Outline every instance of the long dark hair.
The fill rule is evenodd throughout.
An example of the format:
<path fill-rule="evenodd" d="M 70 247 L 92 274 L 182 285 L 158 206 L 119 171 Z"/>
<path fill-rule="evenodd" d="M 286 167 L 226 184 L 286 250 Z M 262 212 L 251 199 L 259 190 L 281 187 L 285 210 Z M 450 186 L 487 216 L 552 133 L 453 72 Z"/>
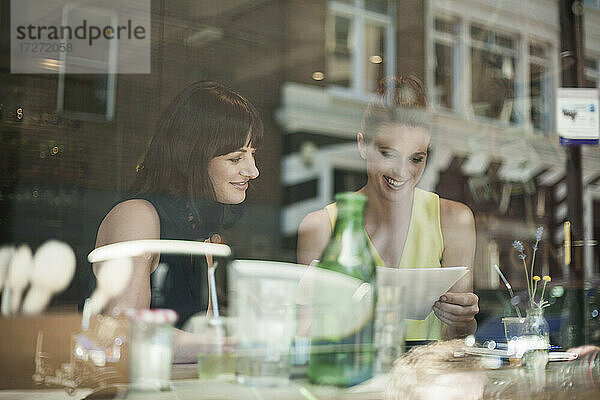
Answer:
<path fill-rule="evenodd" d="M 361 131 L 366 139 L 373 137 L 376 133 L 378 128 L 383 124 L 390 123 L 398 123 L 412 127 L 422 127 L 429 128 L 431 115 L 427 111 L 430 106 L 427 100 L 424 87 L 420 80 L 416 76 L 410 75 L 400 76 L 392 76 L 384 78 L 379 81 L 378 88 L 376 92 L 370 100 L 363 115 L 361 126 Z"/>
<path fill-rule="evenodd" d="M 185 197 L 193 203 L 200 200 L 216 201 L 213 188 L 207 173 L 209 161 L 214 157 L 232 152 L 248 144 L 253 147 L 259 147 L 263 137 L 263 125 L 255 107 L 241 95 L 220 83 L 209 81 L 201 81 L 192 84 L 184 89 L 169 105 L 161 115 L 143 161 L 137 168 L 138 172 L 132 188 L 134 194 L 149 193 L 158 193 Z"/>

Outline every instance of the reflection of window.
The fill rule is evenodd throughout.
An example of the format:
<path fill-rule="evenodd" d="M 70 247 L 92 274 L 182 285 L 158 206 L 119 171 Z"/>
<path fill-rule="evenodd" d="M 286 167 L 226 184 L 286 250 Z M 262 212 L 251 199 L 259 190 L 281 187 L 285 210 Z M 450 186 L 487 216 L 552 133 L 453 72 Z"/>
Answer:
<path fill-rule="evenodd" d="M 72 53 L 61 52 L 61 66 L 59 72 L 57 103 L 58 111 L 68 116 L 81 119 L 98 120 L 112 120 L 114 112 L 115 84 L 115 75 L 117 52 L 117 40 L 109 41 L 96 41 L 92 47 L 80 41 L 74 43 Z M 74 25 L 79 21 L 86 20 L 87 24 L 98 26 L 117 26 L 118 22 L 116 16 L 104 9 L 85 6 L 75 6 L 67 5 L 63 14 L 64 21 L 63 26 Z"/>
<path fill-rule="evenodd" d="M 367 58 L 363 60 L 365 71 L 364 89 L 368 92 L 374 92 L 377 88 L 377 84 L 385 75 L 384 70 L 385 64 L 383 60 L 383 56 L 385 52 L 385 27 L 375 25 L 371 24 L 367 24 L 365 37 L 366 51 Z"/>
<path fill-rule="evenodd" d="M 83 113 L 99 115 L 105 115 L 107 106 L 107 86 L 108 76 L 105 74 L 65 74 L 64 79 L 63 104 L 63 109 L 68 112 L 77 113 Z"/>
<path fill-rule="evenodd" d="M 550 107 L 548 103 L 548 98 L 547 94 L 550 93 L 549 70 L 549 61 L 547 57 L 547 51 L 545 46 L 531 42 L 529 45 L 530 103 L 530 112 L 531 122 L 534 129 L 545 131 L 549 131 L 550 127 Z"/>
<path fill-rule="evenodd" d="M 600 8 L 600 0 L 584 0 L 584 5 L 592 7 Z"/>
<path fill-rule="evenodd" d="M 471 69 L 472 73 L 471 96 L 472 111 L 476 115 L 505 121 L 516 122 L 516 116 L 514 110 L 515 87 L 516 41 L 513 37 L 475 26 L 471 26 Z"/>
<path fill-rule="evenodd" d="M 433 101 L 436 105 L 448 108 L 454 108 L 453 100 L 453 96 L 455 89 L 454 77 L 456 76 L 454 65 L 456 45 L 455 24 L 453 20 L 449 19 L 444 19 L 437 17 L 434 22 L 434 58 L 435 62 L 434 79 L 434 88 Z"/>
<path fill-rule="evenodd" d="M 350 191 L 354 191 L 358 190 L 366 184 L 367 179 L 366 175 L 364 171 L 346 170 L 347 169 L 334 168 L 334 194 L 337 193 Z"/>
<path fill-rule="evenodd" d="M 327 30 L 327 79 L 333 85 L 346 88 L 350 91 L 358 93 L 373 92 L 377 87 L 377 83 L 386 75 L 390 75 L 394 73 L 393 36 L 394 36 L 392 3 L 387 0 L 341 0 L 330 2 L 330 12 Z"/>
<path fill-rule="evenodd" d="M 333 44 L 333 48 L 329 55 L 328 62 L 328 78 L 330 82 L 336 85 L 347 87 L 351 87 L 352 72 L 351 68 L 352 64 L 353 54 L 352 19 L 341 16 L 332 15 L 331 18 L 333 26 L 333 33 L 334 37 Z"/>
<path fill-rule="evenodd" d="M 586 58 L 584 65 L 584 87 L 591 88 L 598 88 L 598 83 L 600 79 L 600 72 L 598 66 L 598 62 L 596 58 Z"/>

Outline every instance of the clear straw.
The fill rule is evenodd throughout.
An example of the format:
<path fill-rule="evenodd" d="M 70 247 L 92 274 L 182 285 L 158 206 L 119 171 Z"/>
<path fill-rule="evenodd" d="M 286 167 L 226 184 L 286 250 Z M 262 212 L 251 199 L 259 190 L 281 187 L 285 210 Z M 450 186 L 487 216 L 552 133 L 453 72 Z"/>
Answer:
<path fill-rule="evenodd" d="M 218 262 L 214 262 L 213 266 L 209 266 L 209 270 L 208 271 L 211 301 L 212 309 L 214 317 L 217 318 L 220 316 L 219 311 L 217 295 L 215 279 L 215 271 L 218 265 Z"/>
<path fill-rule="evenodd" d="M 514 294 L 512 288 L 510 284 L 501 271 L 497 264 L 494 264 L 494 267 L 497 272 L 504 283 L 509 292 L 511 301 L 514 297 Z M 515 305 L 513 304 L 517 312 L 518 317 L 520 318 L 522 317 L 519 308 Z"/>

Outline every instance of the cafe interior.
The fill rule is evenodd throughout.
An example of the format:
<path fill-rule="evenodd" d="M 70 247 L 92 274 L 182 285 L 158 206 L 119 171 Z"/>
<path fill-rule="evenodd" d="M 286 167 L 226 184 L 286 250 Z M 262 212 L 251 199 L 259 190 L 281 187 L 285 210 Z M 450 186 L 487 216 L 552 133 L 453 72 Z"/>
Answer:
<path fill-rule="evenodd" d="M 597 399 L 600 395 L 600 118 L 600 0 L 111 0 L 0 0 L 0 91 L 0 399 L 419 399 Z"/>

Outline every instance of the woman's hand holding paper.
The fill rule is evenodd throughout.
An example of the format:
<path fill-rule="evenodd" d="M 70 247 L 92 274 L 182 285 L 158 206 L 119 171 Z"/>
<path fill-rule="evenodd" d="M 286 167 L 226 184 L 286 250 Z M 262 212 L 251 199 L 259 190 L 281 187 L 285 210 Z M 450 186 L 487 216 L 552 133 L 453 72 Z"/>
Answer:
<path fill-rule="evenodd" d="M 433 309 L 436 316 L 443 322 L 451 327 L 460 328 L 465 328 L 472 324 L 474 320 L 474 316 L 479 312 L 478 301 L 478 296 L 473 293 L 459 293 L 447 292 L 434 304 Z"/>

